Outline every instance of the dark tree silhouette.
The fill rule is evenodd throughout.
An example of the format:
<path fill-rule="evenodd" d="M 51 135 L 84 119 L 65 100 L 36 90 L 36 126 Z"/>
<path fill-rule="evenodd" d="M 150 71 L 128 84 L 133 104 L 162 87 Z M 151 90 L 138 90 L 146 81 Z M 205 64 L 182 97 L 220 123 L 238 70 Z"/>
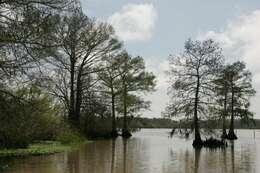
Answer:
<path fill-rule="evenodd" d="M 226 118 L 227 118 L 229 114 L 228 108 L 229 90 L 230 92 L 229 83 L 229 72 L 226 66 L 223 66 L 221 69 L 220 74 L 219 72 L 218 77 L 215 81 L 216 99 L 217 103 L 215 104 L 220 106 L 218 108 L 218 106 L 216 107 L 217 111 L 216 113 L 220 115 L 222 120 L 222 133 L 221 138 L 227 138 L 226 125 Z"/>
<path fill-rule="evenodd" d="M 58 42 L 61 46 L 58 48 L 56 53 L 51 61 L 48 61 L 60 72 L 66 74 L 70 78 L 63 81 L 68 87 L 66 92 L 57 92 L 64 97 L 69 97 L 64 100 L 68 101 L 67 105 L 68 111 L 68 116 L 70 121 L 72 125 L 78 126 L 80 119 L 80 115 L 82 103 L 82 97 L 84 92 L 83 81 L 90 74 L 95 72 L 94 68 L 101 60 L 104 55 L 118 49 L 121 45 L 113 36 L 114 32 L 111 26 L 104 23 L 98 23 L 94 20 L 89 18 L 80 10 L 75 10 L 72 14 L 67 16 L 61 17 L 59 26 L 57 30 L 57 38 Z"/>
<path fill-rule="evenodd" d="M 98 70 L 99 68 L 98 77 L 99 81 L 100 79 L 100 90 L 110 97 L 111 98 L 109 102 L 110 105 L 111 103 L 112 124 L 112 128 L 111 135 L 113 137 L 117 137 L 118 135 L 116 121 L 116 105 L 118 101 L 117 97 L 122 93 L 122 90 L 120 78 L 121 73 L 125 73 L 118 70 L 119 69 L 121 65 L 122 66 L 124 62 L 123 62 L 120 54 L 111 55 L 105 56 L 103 62 L 99 65 Z"/>
<path fill-rule="evenodd" d="M 231 97 L 230 110 L 231 108 L 231 118 L 230 123 L 229 132 L 227 136 L 228 139 L 237 139 L 237 137 L 234 132 L 234 119 L 236 115 L 236 117 L 240 117 L 243 119 L 248 119 L 252 118 L 253 114 L 248 110 L 250 105 L 249 99 L 250 97 L 255 95 L 255 91 L 252 86 L 252 75 L 250 71 L 246 70 L 246 66 L 245 63 L 239 61 L 227 66 L 226 67 L 227 78 L 228 80 L 228 85 Z"/>
<path fill-rule="evenodd" d="M 39 62 L 48 55 L 49 50 L 53 47 L 53 36 L 57 15 L 70 5 L 69 0 L 36 0 L 25 0 L 21 1 L 13 0 L 4 0 L 0 2 L 0 79 L 0 83 L 10 81 L 11 78 L 16 78 L 17 85 L 23 82 L 30 81 L 33 77 L 34 79 L 38 76 L 33 74 L 40 65 Z M 7 90 L 1 89 L 0 92 L 7 92 Z M 17 82 L 17 78 L 19 78 L 19 82 Z"/>
<path fill-rule="evenodd" d="M 198 146 L 202 145 L 202 142 L 200 134 L 199 122 L 199 118 L 204 115 L 209 113 L 209 109 L 208 109 L 211 105 L 211 98 L 214 92 L 213 82 L 216 77 L 216 75 L 222 62 L 222 52 L 218 45 L 214 41 L 210 40 L 200 41 L 193 41 L 189 39 L 185 44 L 185 49 L 183 53 L 175 56 L 170 56 L 170 68 L 169 73 L 172 84 L 171 85 L 169 93 L 171 94 L 172 98 L 172 103 L 168 106 L 167 111 L 172 116 L 178 115 L 183 116 L 190 117 L 193 113 L 193 124 L 195 132 L 195 138 L 193 142 L 193 146 Z"/>
<path fill-rule="evenodd" d="M 124 137 L 128 137 L 132 136 L 128 128 L 127 121 L 127 114 L 129 113 L 128 108 L 130 104 L 134 105 L 132 101 L 135 103 L 140 103 L 140 99 L 137 98 L 139 97 L 134 96 L 134 100 L 132 95 L 132 94 L 137 93 L 149 92 L 154 91 L 155 83 L 155 76 L 150 72 L 146 72 L 143 58 L 138 56 L 133 58 L 128 54 L 124 52 L 121 56 L 122 67 L 121 65 L 119 69 L 118 69 L 120 73 L 120 78 L 122 90 L 123 112 L 123 121 L 122 136 Z"/>

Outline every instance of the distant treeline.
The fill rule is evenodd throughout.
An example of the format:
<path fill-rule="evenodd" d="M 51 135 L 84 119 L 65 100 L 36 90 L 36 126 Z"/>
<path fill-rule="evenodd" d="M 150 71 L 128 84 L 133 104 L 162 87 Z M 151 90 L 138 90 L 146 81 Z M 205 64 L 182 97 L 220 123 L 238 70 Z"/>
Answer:
<path fill-rule="evenodd" d="M 130 126 L 133 128 L 180 128 L 186 128 L 184 127 L 190 128 L 192 122 L 188 123 L 185 120 L 185 124 L 180 122 L 165 118 L 140 118 L 140 117 L 132 120 Z M 249 122 L 244 122 L 240 120 L 235 120 L 234 123 L 235 128 L 240 129 L 260 129 L 260 119 L 254 119 L 253 121 Z M 221 124 L 219 124 L 217 120 L 210 120 L 206 121 L 202 121 L 201 124 L 201 128 L 209 128 L 209 127 L 213 128 L 217 128 L 221 129 Z M 227 123 L 229 123 L 228 120 Z"/>
<path fill-rule="evenodd" d="M 143 118 L 137 117 L 139 118 L 134 118 L 131 122 L 130 126 L 133 128 L 171 128 L 175 127 L 178 123 L 175 121 L 170 119 L 164 118 Z"/>
<path fill-rule="evenodd" d="M 236 119 L 238 120 L 234 120 L 234 128 L 237 129 L 260 129 L 260 119 L 255 119 L 251 121 L 247 122 L 242 121 L 244 120 Z M 211 128 L 220 129 L 222 128 L 222 126 L 217 120 L 215 121 L 209 120 L 207 121 L 202 121 L 201 126 L 203 128 L 209 128 L 209 125 Z M 229 119 L 228 121 L 227 119 L 227 123 L 230 123 Z"/>

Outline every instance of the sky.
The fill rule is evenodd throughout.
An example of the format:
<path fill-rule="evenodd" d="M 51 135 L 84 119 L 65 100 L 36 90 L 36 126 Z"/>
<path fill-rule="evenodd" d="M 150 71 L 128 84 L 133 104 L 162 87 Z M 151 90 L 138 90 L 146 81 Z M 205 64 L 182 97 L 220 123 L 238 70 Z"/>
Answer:
<path fill-rule="evenodd" d="M 143 112 L 143 117 L 160 117 L 169 100 L 169 96 L 167 96 L 167 90 L 169 86 L 168 78 L 165 72 L 168 68 L 168 59 L 170 54 L 177 54 L 183 52 L 184 42 L 189 38 L 201 40 L 211 38 L 219 42 L 223 50 L 226 62 L 232 62 L 236 60 L 242 60 L 246 62 L 248 68 L 253 74 L 253 85 L 258 94 L 252 99 L 251 109 L 255 114 L 255 118 L 260 118 L 260 88 L 260 0 L 252 0 L 248 1 L 244 0 L 185 0 L 105 0 L 81 0 L 85 12 L 89 17 L 93 17 L 98 20 L 105 21 L 111 24 L 114 28 L 119 39 L 123 41 L 125 49 L 133 56 L 141 56 L 145 59 L 147 70 L 152 71 L 157 77 L 157 81 L 156 92 L 147 95 L 144 97 L 152 102 L 150 111 Z"/>

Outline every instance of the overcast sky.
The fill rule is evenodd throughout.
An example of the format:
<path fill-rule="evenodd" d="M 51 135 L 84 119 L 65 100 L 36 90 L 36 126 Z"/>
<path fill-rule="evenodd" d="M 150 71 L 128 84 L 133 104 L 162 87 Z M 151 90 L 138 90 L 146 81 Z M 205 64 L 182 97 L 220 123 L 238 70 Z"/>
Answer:
<path fill-rule="evenodd" d="M 146 98 L 152 101 L 151 111 L 144 112 L 144 116 L 149 117 L 160 117 L 168 101 L 167 90 L 168 86 L 167 77 L 164 72 L 168 66 L 167 60 L 170 54 L 175 54 L 180 53 L 183 49 L 184 42 L 189 38 L 196 39 L 201 39 L 212 38 L 220 42 L 224 50 L 227 62 L 231 62 L 238 59 L 245 61 L 249 70 L 253 71 L 253 84 L 258 93 L 252 101 L 252 105 L 251 110 L 255 112 L 257 118 L 260 118 L 260 88 L 260 0 L 252 0 L 248 1 L 244 0 L 179 0 L 87 0 L 81 0 L 85 11 L 89 17 L 94 17 L 100 20 L 109 22 L 113 25 L 119 38 L 124 41 L 124 45 L 128 52 L 134 56 L 139 55 L 145 59 L 147 68 L 157 76 L 157 92 L 147 95 Z"/>

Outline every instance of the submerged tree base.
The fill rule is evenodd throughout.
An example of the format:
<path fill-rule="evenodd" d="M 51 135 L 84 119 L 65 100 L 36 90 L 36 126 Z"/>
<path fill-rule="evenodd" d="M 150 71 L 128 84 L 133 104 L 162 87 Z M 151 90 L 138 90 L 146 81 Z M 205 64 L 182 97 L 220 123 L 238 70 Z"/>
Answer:
<path fill-rule="evenodd" d="M 221 136 L 221 139 L 227 139 L 228 137 L 227 133 L 225 132 L 223 132 Z"/>
<path fill-rule="evenodd" d="M 235 131 L 229 131 L 228 135 L 227 135 L 226 139 L 233 140 L 234 140 L 238 139 L 235 133 L 233 132 Z"/>
<path fill-rule="evenodd" d="M 200 138 L 199 140 L 197 139 L 194 140 L 192 145 L 194 146 L 192 147 L 199 148 L 202 146 L 203 146 L 203 142 Z"/>
<path fill-rule="evenodd" d="M 111 138 L 117 138 L 119 135 L 118 131 L 114 130 L 116 131 L 112 130 L 114 131 L 111 131 Z"/>
<path fill-rule="evenodd" d="M 123 137 L 121 138 L 129 138 L 133 135 L 127 130 L 123 131 L 121 136 Z"/>
<path fill-rule="evenodd" d="M 227 147 L 227 143 L 223 140 L 221 140 L 215 139 L 211 137 L 211 138 L 204 140 L 206 141 L 200 140 L 202 141 L 195 141 L 194 139 L 193 143 L 193 147 L 196 148 L 203 148 L 201 147 L 209 148 L 216 148 Z"/>

